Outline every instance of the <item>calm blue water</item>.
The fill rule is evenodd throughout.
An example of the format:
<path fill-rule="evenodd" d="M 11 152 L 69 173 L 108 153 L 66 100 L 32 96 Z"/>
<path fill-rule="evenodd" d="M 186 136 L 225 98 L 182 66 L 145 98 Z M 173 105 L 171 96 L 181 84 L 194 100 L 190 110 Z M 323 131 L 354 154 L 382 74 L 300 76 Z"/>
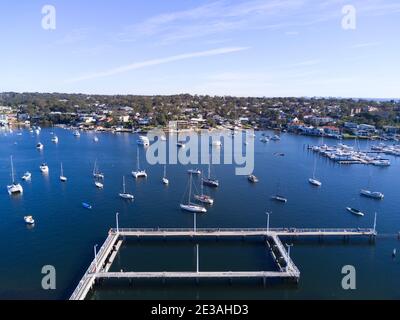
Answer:
<path fill-rule="evenodd" d="M 70 131 L 45 129 L 38 138 L 25 130 L 22 136 L 0 133 L 0 279 L 0 298 L 55 299 L 67 299 L 92 259 L 94 245 L 103 243 L 110 227 L 115 226 L 115 212 L 120 212 L 120 225 L 124 227 L 192 227 L 192 216 L 178 210 L 187 185 L 187 166 L 168 166 L 168 175 L 172 185 L 165 187 L 161 184 L 162 166 L 149 167 L 144 160 L 144 150 L 140 149 L 143 168 L 148 169 L 149 179 L 135 182 L 129 173 L 136 167 L 136 136 L 128 134 L 98 134 L 100 143 L 93 143 L 94 133 L 83 133 L 80 138 L 75 138 Z M 394 235 L 400 230 L 400 158 L 391 157 L 392 165 L 389 169 L 363 166 L 340 166 L 318 157 L 317 175 L 325 185 L 318 190 L 306 182 L 312 174 L 315 155 L 306 150 L 305 145 L 321 143 L 317 138 L 283 135 L 281 142 L 261 143 L 258 136 L 256 140 L 255 173 L 261 181 L 251 186 L 244 177 L 235 176 L 233 166 L 214 166 L 213 171 L 221 182 L 221 187 L 211 192 L 217 203 L 205 215 L 198 218 L 198 227 L 265 227 L 265 210 L 272 211 L 271 227 L 373 227 L 374 212 L 378 212 L 378 232 L 393 236 L 378 238 L 374 246 L 366 240 L 351 240 L 348 245 L 338 241 L 298 241 L 292 251 L 292 256 L 302 273 L 300 284 L 296 286 L 282 284 L 265 288 L 246 284 L 202 284 L 198 287 L 188 283 L 178 285 L 151 283 L 139 284 L 133 288 L 120 283 L 103 286 L 93 295 L 92 299 L 127 298 L 178 298 L 210 298 L 288 299 L 323 298 L 351 299 L 370 298 L 400 299 L 400 258 L 392 259 L 391 254 L 394 248 L 400 249 L 400 243 Z M 113 265 L 115 270 L 193 270 L 195 266 L 194 243 L 145 243 L 127 242 Z M 201 269 L 206 270 L 262 270 L 274 268 L 263 244 L 249 242 L 201 243 Z M 28 170 L 33 173 L 32 182 L 23 184 L 25 194 L 19 198 L 10 198 L 5 187 L 11 182 L 9 156 L 14 155 L 14 167 L 19 178 Z M 349 263 L 357 268 L 357 290 L 350 292 L 341 290 L 341 268 Z M 41 270 L 43 265 L 55 265 L 57 272 L 57 291 L 45 291 L 41 289 Z M 365 186 L 371 173 L 373 189 L 385 192 L 386 199 L 381 202 L 359 197 L 358 191 Z M 98 190 L 93 186 L 92 172 L 95 159 L 106 176 L 104 190 Z M 118 198 L 124 174 L 127 178 L 127 189 L 137 197 L 134 203 L 125 202 Z M 271 202 L 269 197 L 276 192 L 279 183 L 281 193 L 289 198 L 287 205 Z M 347 206 L 357 207 L 368 214 L 363 218 L 354 217 L 344 210 Z M 33 229 L 26 228 L 22 218 L 30 213 L 38 221 Z M 47 178 L 40 175 L 39 166 L 43 162 L 47 162 L 51 172 Z M 69 180 L 65 185 L 59 182 L 60 161 L 64 163 L 64 172 Z M 84 210 L 80 204 L 84 201 L 93 204 L 93 211 Z M 51 130 L 61 139 L 58 145 L 51 143 Z M 44 152 L 38 152 L 34 146 L 40 141 L 45 144 Z M 273 156 L 278 152 L 286 153 L 285 157 Z M 338 143 L 332 139 L 328 144 Z"/>

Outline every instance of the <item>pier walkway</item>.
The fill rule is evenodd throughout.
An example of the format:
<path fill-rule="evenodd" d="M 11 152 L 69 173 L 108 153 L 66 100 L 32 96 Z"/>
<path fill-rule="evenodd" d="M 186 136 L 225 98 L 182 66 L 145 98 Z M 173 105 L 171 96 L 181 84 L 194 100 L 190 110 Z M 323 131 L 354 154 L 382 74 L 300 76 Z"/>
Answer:
<path fill-rule="evenodd" d="M 118 229 L 111 229 L 105 242 L 97 254 L 71 296 L 69 300 L 84 300 L 95 284 L 97 279 L 212 279 L 259 278 L 264 280 L 272 278 L 288 279 L 298 282 L 300 277 L 300 271 L 290 257 L 290 251 L 287 251 L 279 237 L 365 237 L 374 238 L 378 235 L 375 229 L 302 229 L 292 228 L 268 229 L 264 228 L 233 229 L 214 228 L 204 229 Z M 125 238 L 159 238 L 163 239 L 168 238 L 186 238 L 190 239 L 213 238 L 237 238 L 242 239 L 250 237 L 260 237 L 265 238 L 272 255 L 277 263 L 280 271 L 262 271 L 248 272 L 244 271 L 234 272 L 223 271 L 211 272 L 202 272 L 198 270 L 195 272 L 109 272 L 113 262 Z"/>

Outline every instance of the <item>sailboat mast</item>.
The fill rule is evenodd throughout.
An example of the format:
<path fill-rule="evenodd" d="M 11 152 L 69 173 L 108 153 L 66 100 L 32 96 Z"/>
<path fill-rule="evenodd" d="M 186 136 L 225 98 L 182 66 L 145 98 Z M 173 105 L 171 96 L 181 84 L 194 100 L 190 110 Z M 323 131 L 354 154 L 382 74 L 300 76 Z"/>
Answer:
<path fill-rule="evenodd" d="M 63 165 L 61 162 L 61 176 L 63 177 L 64 176 L 63 171 Z"/>
<path fill-rule="evenodd" d="M 11 155 L 10 159 L 11 157 L 11 166 L 12 180 L 13 184 L 15 182 L 14 171 L 13 162 L 13 158 Z"/>
<path fill-rule="evenodd" d="M 125 195 L 126 191 L 125 176 L 124 177 L 123 175 L 123 192 Z"/>
<path fill-rule="evenodd" d="M 166 165 L 164 165 L 164 178 L 166 178 Z"/>
<path fill-rule="evenodd" d="M 137 148 L 137 171 L 141 170 L 140 169 L 139 160 L 140 162 L 139 155 L 139 148 Z"/>
<path fill-rule="evenodd" d="M 188 203 L 190 206 L 191 200 L 192 185 L 192 175 L 190 175 L 189 191 L 189 196 Z"/>

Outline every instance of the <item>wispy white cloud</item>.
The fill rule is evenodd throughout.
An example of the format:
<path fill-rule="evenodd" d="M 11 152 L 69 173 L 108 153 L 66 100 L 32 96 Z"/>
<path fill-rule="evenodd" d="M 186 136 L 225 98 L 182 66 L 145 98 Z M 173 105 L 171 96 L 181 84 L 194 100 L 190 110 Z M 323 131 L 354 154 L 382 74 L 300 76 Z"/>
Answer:
<path fill-rule="evenodd" d="M 368 42 L 364 43 L 359 43 L 351 46 L 351 48 L 355 49 L 362 48 L 375 47 L 380 46 L 383 44 L 380 42 Z"/>
<path fill-rule="evenodd" d="M 63 36 L 55 42 L 58 45 L 69 45 L 81 42 L 87 39 L 92 29 L 88 28 L 80 28 L 78 29 L 74 29 L 70 31 Z"/>
<path fill-rule="evenodd" d="M 228 54 L 242 51 L 250 49 L 247 47 L 225 47 L 211 50 L 194 52 L 181 54 L 163 58 L 156 59 L 133 63 L 128 65 L 121 66 L 116 68 L 105 71 L 97 72 L 85 75 L 72 79 L 68 80 L 69 83 L 106 77 L 128 72 L 134 70 L 140 69 L 153 66 L 175 62 L 185 60 L 196 58 L 207 57 Z"/>

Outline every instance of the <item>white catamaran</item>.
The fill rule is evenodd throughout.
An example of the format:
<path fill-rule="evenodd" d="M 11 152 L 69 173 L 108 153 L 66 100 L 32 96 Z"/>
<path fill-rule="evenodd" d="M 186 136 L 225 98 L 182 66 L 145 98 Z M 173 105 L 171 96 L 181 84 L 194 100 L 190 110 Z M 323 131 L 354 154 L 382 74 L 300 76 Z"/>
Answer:
<path fill-rule="evenodd" d="M 147 174 L 145 170 L 141 170 L 140 167 L 139 151 L 139 147 L 137 150 L 137 170 L 132 172 L 133 177 L 136 179 L 143 178 L 147 178 Z"/>
<path fill-rule="evenodd" d="M 9 195 L 15 195 L 22 194 L 23 192 L 23 188 L 20 184 L 15 181 L 14 167 L 13 164 L 13 158 L 11 155 L 11 168 L 12 184 L 8 186 L 7 187 L 7 188 Z"/>
<path fill-rule="evenodd" d="M 195 213 L 206 213 L 207 211 L 207 209 L 202 206 L 198 205 L 192 203 L 191 199 L 192 189 L 192 175 L 190 175 L 189 182 L 189 192 L 188 203 L 186 204 L 180 204 L 180 208 L 185 211 Z"/>

